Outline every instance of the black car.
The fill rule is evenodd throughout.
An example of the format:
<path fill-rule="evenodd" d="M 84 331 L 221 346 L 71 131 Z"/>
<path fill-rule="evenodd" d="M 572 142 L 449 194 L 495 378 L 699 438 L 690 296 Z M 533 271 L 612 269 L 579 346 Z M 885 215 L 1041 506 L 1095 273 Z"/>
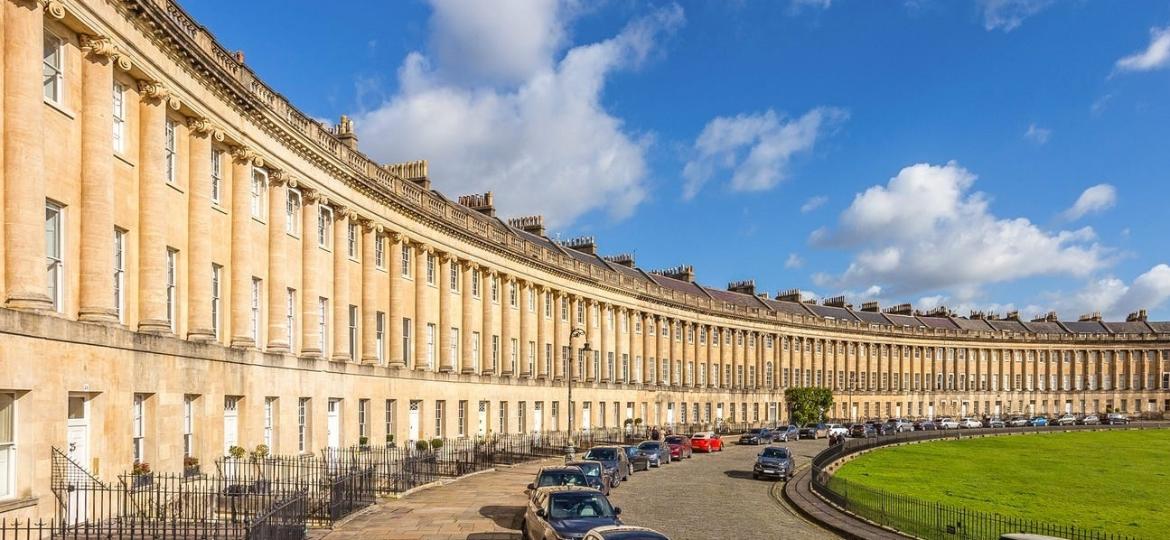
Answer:
<path fill-rule="evenodd" d="M 598 461 L 588 460 L 578 460 L 564 463 L 564 465 L 578 467 L 584 473 L 588 482 L 588 486 L 598 490 L 603 494 L 608 496 L 610 489 L 613 484 L 613 476 L 607 472 L 602 463 Z"/>
<path fill-rule="evenodd" d="M 664 464 L 668 464 L 672 462 L 670 446 L 662 441 L 643 441 L 638 446 L 639 452 L 648 459 L 651 466 L 658 467 Z"/>
<path fill-rule="evenodd" d="M 637 446 L 631 445 L 623 445 L 622 448 L 626 455 L 631 467 L 631 471 L 648 471 L 650 467 L 650 458 L 645 455 L 639 450 Z"/>
<path fill-rule="evenodd" d="M 872 424 L 853 424 L 849 429 L 849 437 L 860 438 L 876 437 L 878 434 Z"/>
<path fill-rule="evenodd" d="M 774 437 L 770 429 L 764 428 L 753 428 L 743 434 L 739 439 L 739 445 L 748 444 L 752 445 L 767 444 L 772 442 Z"/>
<path fill-rule="evenodd" d="M 654 530 L 643 527 L 624 525 L 598 527 L 592 530 L 585 536 L 583 540 L 669 540 L 668 537 Z"/>
<path fill-rule="evenodd" d="M 920 431 L 937 430 L 938 428 L 937 424 L 935 424 L 933 420 L 927 419 L 921 419 L 921 420 L 914 422 L 914 431 Z"/>
<path fill-rule="evenodd" d="M 582 459 L 600 461 L 612 479 L 612 487 L 617 487 L 620 482 L 628 479 L 631 472 L 631 466 L 623 449 L 618 446 L 598 446 L 589 449 Z"/>
<path fill-rule="evenodd" d="M 599 527 L 622 524 L 619 518 L 620 508 L 614 508 L 603 494 L 594 489 L 576 486 L 558 486 L 538 489 L 528 504 L 521 523 L 521 530 L 523 537 L 533 539 L 578 539 L 584 537 L 589 531 Z"/>
<path fill-rule="evenodd" d="M 527 489 L 531 496 L 538 488 L 553 486 L 588 486 L 589 484 L 587 477 L 579 467 L 573 466 L 550 466 L 543 467 L 538 471 L 534 482 L 528 484 Z"/>

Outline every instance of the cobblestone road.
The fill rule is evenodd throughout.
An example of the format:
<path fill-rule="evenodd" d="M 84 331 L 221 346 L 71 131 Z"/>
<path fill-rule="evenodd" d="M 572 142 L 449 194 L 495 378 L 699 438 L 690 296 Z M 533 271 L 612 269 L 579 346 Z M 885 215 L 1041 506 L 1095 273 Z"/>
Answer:
<path fill-rule="evenodd" d="M 783 486 L 779 482 L 751 479 L 751 466 L 759 448 L 729 445 L 723 453 L 697 454 L 691 459 L 637 474 L 612 492 L 610 500 L 623 509 L 623 521 L 629 524 L 647 526 L 661 531 L 675 540 L 722 538 L 781 538 L 826 539 L 837 537 L 807 522 L 773 498 Z M 476 475 L 450 484 L 422 491 L 400 500 L 384 500 L 337 525 L 334 530 L 313 530 L 313 540 L 463 540 L 520 539 L 519 524 L 526 500 L 523 491 L 541 465 L 559 462 L 555 459 Z M 788 443 L 798 456 L 798 466 L 806 465 L 814 454 L 825 447 L 825 440 Z"/>
<path fill-rule="evenodd" d="M 636 474 L 629 483 L 624 483 L 611 494 L 611 502 L 623 509 L 623 522 L 655 528 L 675 540 L 722 538 L 798 539 L 832 539 L 836 536 L 808 522 L 772 497 L 771 490 L 776 489 L 777 498 L 782 488 L 781 482 L 751 479 L 751 471 L 755 456 L 760 447 L 729 445 L 723 453 L 697 454 L 691 459 Z M 824 439 L 786 443 L 797 455 L 797 466 L 807 466 L 812 456 L 827 446 Z"/>

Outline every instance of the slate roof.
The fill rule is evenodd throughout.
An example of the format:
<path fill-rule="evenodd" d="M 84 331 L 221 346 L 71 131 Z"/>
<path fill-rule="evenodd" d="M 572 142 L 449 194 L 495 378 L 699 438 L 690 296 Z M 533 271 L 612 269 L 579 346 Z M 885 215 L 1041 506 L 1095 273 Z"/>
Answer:
<path fill-rule="evenodd" d="M 766 309 L 766 307 L 759 298 L 751 295 L 707 287 L 703 287 L 707 294 L 717 301 L 752 308 L 757 308 Z"/>
<path fill-rule="evenodd" d="M 1071 333 L 1107 333 L 1107 329 L 1099 322 L 1095 321 L 1061 321 L 1061 324 L 1065 326 Z"/>
<path fill-rule="evenodd" d="M 880 312 L 859 311 L 855 310 L 851 313 L 858 319 L 864 323 L 889 326 L 892 326 L 889 320 L 885 318 Z"/>
<path fill-rule="evenodd" d="M 849 310 L 844 308 L 820 305 L 813 305 L 811 304 L 806 307 L 815 314 L 823 318 L 830 318 L 855 322 L 860 320 Z"/>
<path fill-rule="evenodd" d="M 1045 321 L 1040 321 L 1038 322 L 1021 322 L 1030 332 L 1036 333 L 1059 334 L 1064 334 L 1069 332 L 1057 322 Z"/>
<path fill-rule="evenodd" d="M 971 331 L 987 331 L 992 330 L 992 327 L 985 321 L 981 319 L 972 319 L 957 317 L 952 317 L 949 320 L 960 329 Z"/>
<path fill-rule="evenodd" d="M 1026 328 L 1018 321 L 1010 320 L 987 320 L 986 323 L 996 330 L 1008 332 L 1027 332 Z"/>
<path fill-rule="evenodd" d="M 912 316 L 886 313 L 885 316 L 890 322 L 896 326 L 917 327 L 925 327 L 926 325 L 916 317 Z"/>
<path fill-rule="evenodd" d="M 927 326 L 931 328 L 950 329 L 957 329 L 959 328 L 955 322 L 948 318 L 938 317 L 919 317 L 920 320 Z"/>
<path fill-rule="evenodd" d="M 798 302 L 782 301 L 771 299 L 760 299 L 770 308 L 778 312 L 793 315 L 797 315 L 808 316 L 813 314 L 809 309 L 810 305 Z"/>
<path fill-rule="evenodd" d="M 1143 334 L 1152 333 L 1151 329 L 1144 322 L 1138 321 L 1131 322 L 1105 322 L 1104 325 L 1111 333 L 1124 333 Z"/>

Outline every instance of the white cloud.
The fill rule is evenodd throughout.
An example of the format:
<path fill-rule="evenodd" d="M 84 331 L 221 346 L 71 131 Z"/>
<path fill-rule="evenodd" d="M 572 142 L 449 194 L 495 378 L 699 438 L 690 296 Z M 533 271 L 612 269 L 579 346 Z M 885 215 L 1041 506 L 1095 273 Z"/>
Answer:
<path fill-rule="evenodd" d="M 817 246 L 854 250 L 849 267 L 839 274 L 818 274 L 813 281 L 821 287 L 857 287 L 877 284 L 892 295 L 949 291 L 964 301 L 976 295 L 980 285 L 1043 275 L 1088 276 L 1110 263 L 1112 251 L 1098 244 L 1092 228 L 1053 232 L 1042 230 L 1025 218 L 1001 218 L 991 214 L 989 202 L 982 193 L 970 191 L 977 177 L 954 162 L 943 165 L 917 164 L 904 168 L 884 186 L 874 186 L 856 196 L 849 208 L 841 214 L 836 229 L 821 228 L 809 238 Z"/>
<path fill-rule="evenodd" d="M 1084 190 L 1073 205 L 1062 213 L 1068 221 L 1074 221 L 1088 214 L 1100 212 L 1113 207 L 1117 200 L 1116 188 L 1109 184 L 1098 184 Z"/>
<path fill-rule="evenodd" d="M 984 19 L 984 28 L 989 31 L 998 29 L 1009 32 L 1019 27 L 1025 19 L 1037 14 L 1053 4 L 1052 0 L 979 0 L 979 7 Z"/>
<path fill-rule="evenodd" d="M 819 208 L 829 201 L 827 196 L 815 196 L 810 198 L 799 208 L 802 213 L 809 213 Z"/>
<path fill-rule="evenodd" d="M 684 24 L 683 10 L 674 4 L 629 23 L 618 35 L 599 42 L 572 46 L 558 58 L 553 51 L 563 38 L 565 9 L 545 3 L 521 3 L 498 8 L 496 3 L 469 2 L 464 10 L 444 0 L 435 0 L 433 49 L 439 51 L 437 64 L 421 52 L 409 53 L 398 70 L 399 92 L 374 109 L 354 116 L 364 150 L 384 163 L 429 158 L 432 182 L 450 196 L 492 190 L 501 215 L 543 214 L 549 227 L 565 226 L 587 212 L 604 209 L 616 220 L 628 216 L 645 197 L 646 153 L 652 137 L 631 132 L 620 119 L 608 113 L 601 102 L 604 86 L 614 71 L 638 67 L 649 55 L 662 35 Z M 466 76 L 450 76 L 470 62 L 479 64 Z M 475 61 L 455 57 L 474 48 Z M 472 19 L 483 16 L 493 23 Z"/>
<path fill-rule="evenodd" d="M 794 14 L 798 13 L 805 8 L 814 9 L 812 10 L 820 9 L 822 10 L 830 8 L 833 0 L 790 0 L 789 11 Z"/>
<path fill-rule="evenodd" d="M 1051 130 L 1046 128 L 1039 127 L 1035 123 L 1031 123 L 1023 136 L 1028 139 L 1041 145 L 1047 143 L 1051 135 Z"/>
<path fill-rule="evenodd" d="M 1051 294 L 1053 304 L 1060 310 L 1065 312 L 1062 317 L 1067 318 L 1083 313 L 1101 311 L 1107 320 L 1124 320 L 1126 315 L 1140 309 L 1156 310 L 1170 301 L 1170 267 L 1166 264 L 1158 264 L 1136 278 L 1129 284 L 1118 278 L 1110 276 L 1090 281 L 1080 290 L 1072 294 Z"/>
<path fill-rule="evenodd" d="M 800 268 L 804 265 L 804 261 L 798 254 L 794 253 L 790 253 L 787 258 L 785 262 L 785 268 L 793 269 Z"/>
<path fill-rule="evenodd" d="M 1150 29 L 1151 39 L 1146 49 L 1120 59 L 1116 61 L 1115 70 L 1123 72 L 1142 71 L 1148 71 L 1163 68 L 1170 65 L 1170 26 L 1163 28 L 1154 28 Z"/>
<path fill-rule="evenodd" d="M 730 187 L 735 191 L 763 191 L 771 188 L 787 177 L 787 166 L 794 155 L 812 150 L 817 140 L 847 118 L 847 113 L 839 108 L 821 107 L 809 111 L 798 119 L 785 120 L 770 109 L 762 113 L 742 114 L 732 117 L 718 117 L 708 122 L 694 143 L 694 158 L 686 163 L 683 173 L 684 181 L 683 199 L 692 199 L 707 181 L 718 172 L 724 170 L 731 170 Z"/>

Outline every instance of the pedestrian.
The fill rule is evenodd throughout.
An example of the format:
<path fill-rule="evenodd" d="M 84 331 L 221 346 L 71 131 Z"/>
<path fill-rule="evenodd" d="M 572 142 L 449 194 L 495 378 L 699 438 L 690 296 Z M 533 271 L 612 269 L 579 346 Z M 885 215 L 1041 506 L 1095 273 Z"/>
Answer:
<path fill-rule="evenodd" d="M 656 427 L 655 427 L 651 430 L 650 439 L 656 441 L 660 439 L 661 435 L 658 428 Z"/>

